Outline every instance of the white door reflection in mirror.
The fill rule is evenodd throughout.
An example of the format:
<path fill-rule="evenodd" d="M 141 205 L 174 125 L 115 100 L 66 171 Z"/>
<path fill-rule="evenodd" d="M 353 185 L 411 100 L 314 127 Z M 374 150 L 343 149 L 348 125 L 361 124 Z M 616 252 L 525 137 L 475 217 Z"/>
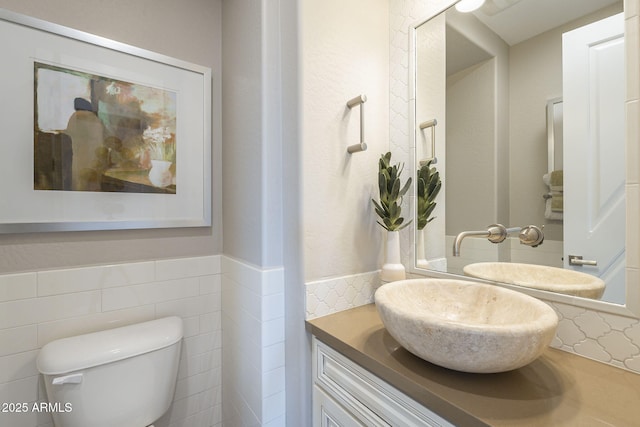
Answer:
<path fill-rule="evenodd" d="M 625 109 L 624 18 L 621 13 L 563 34 L 564 147 L 565 157 L 573 159 L 564 166 L 564 267 L 601 277 L 607 284 L 603 300 L 624 304 L 625 263 L 625 169 L 619 166 L 625 164 Z M 582 256 L 584 260 L 596 261 L 598 265 L 571 265 L 570 256 Z"/>

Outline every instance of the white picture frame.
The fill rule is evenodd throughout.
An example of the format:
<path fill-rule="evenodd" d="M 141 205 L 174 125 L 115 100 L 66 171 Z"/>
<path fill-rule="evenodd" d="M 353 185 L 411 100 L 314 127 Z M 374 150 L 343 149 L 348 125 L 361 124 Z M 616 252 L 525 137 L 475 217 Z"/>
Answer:
<path fill-rule="evenodd" d="M 0 47 L 3 73 L 2 86 L 3 101 L 0 105 L 0 120 L 2 131 L 0 142 L 0 233 L 189 227 L 211 226 L 211 69 L 94 35 L 0 9 L 0 39 L 21 41 L 17 43 L 3 43 Z M 80 166 L 71 168 L 71 161 L 64 163 L 64 173 L 54 167 L 56 176 L 70 176 L 73 169 L 74 186 L 52 187 L 35 158 L 42 160 L 40 135 L 46 131 L 40 128 L 37 100 L 46 91 L 38 86 L 38 67 L 37 63 L 69 74 L 80 73 L 122 83 L 123 87 L 135 86 L 155 89 L 172 95 L 175 99 L 172 127 L 167 133 L 173 144 L 173 159 L 170 180 L 162 184 L 141 183 L 143 190 L 105 187 L 103 178 L 97 179 L 98 187 L 89 189 L 74 185 Z M 95 173 L 102 177 L 120 165 L 114 148 L 106 143 L 99 148 L 105 160 Z M 136 136 L 140 141 L 127 151 L 128 163 L 137 168 L 145 168 L 144 157 L 149 155 L 149 150 L 142 149 L 142 128 Z M 63 135 L 67 140 L 68 128 L 60 129 L 70 113 L 55 109 L 56 114 L 62 115 L 57 124 L 44 126 L 49 136 Z M 91 92 L 84 104 L 94 105 L 93 119 L 99 123 L 97 102 L 92 84 Z M 69 142 L 65 142 L 67 160 L 73 151 Z M 78 159 L 80 139 L 76 138 L 73 144 Z M 117 144 L 132 144 L 133 137 Z M 111 87 L 111 92 L 120 94 L 117 87 Z M 143 119 L 145 129 L 152 130 L 147 122 Z M 108 128 L 105 135 L 114 133 Z"/>

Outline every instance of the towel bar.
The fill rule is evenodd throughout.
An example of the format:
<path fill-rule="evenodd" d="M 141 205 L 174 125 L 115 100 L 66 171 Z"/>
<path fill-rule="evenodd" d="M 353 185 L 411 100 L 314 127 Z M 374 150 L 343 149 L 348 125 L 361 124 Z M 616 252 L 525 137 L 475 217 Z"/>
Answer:
<path fill-rule="evenodd" d="M 421 131 L 427 128 L 431 128 L 431 158 L 419 161 L 421 166 L 425 164 L 430 160 L 433 164 L 437 163 L 437 159 L 435 153 L 435 127 L 437 124 L 437 119 L 436 118 L 420 123 L 419 128 Z"/>
<path fill-rule="evenodd" d="M 347 152 L 351 154 L 358 152 L 364 151 L 367 149 L 367 145 L 364 140 L 364 103 L 367 99 L 366 95 L 362 94 L 352 99 L 347 102 L 347 108 L 351 109 L 359 105 L 360 107 L 360 143 L 358 144 L 351 145 L 347 147 Z"/>

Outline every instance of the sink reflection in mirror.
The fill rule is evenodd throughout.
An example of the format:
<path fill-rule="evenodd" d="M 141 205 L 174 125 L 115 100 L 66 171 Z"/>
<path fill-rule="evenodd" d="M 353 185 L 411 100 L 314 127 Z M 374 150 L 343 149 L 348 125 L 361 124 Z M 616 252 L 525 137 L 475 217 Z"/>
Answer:
<path fill-rule="evenodd" d="M 459 371 L 475 373 L 493 373 L 509 371 L 526 365 L 538 358 L 553 340 L 558 324 L 558 318 L 554 310 L 547 304 L 531 296 L 498 286 L 459 280 L 435 279 L 412 279 L 388 283 L 382 286 L 375 292 L 375 304 L 385 328 L 396 341 L 411 353 L 434 364 Z"/>
<path fill-rule="evenodd" d="M 437 155 L 435 166 L 442 181 L 442 190 L 436 199 L 435 219 L 415 234 L 415 267 L 462 275 L 466 265 L 484 262 L 542 265 L 558 268 L 554 273 L 564 269 L 599 277 L 607 284 L 604 294 L 588 293 L 579 296 L 625 305 L 625 124 L 624 113 L 625 91 L 623 2 L 619 0 L 568 1 L 542 0 L 520 0 L 501 10 L 493 0 L 473 13 L 459 13 L 453 7 L 415 27 L 413 42 L 413 97 L 415 105 L 413 120 L 416 168 Z M 460 257 L 453 257 L 454 237 L 467 230 L 484 230 L 495 222 L 510 227 L 534 224 L 544 229 L 544 244 L 523 246 L 515 234 L 497 245 L 477 236 L 467 237 Z M 598 264 L 569 265 L 570 256 L 581 256 Z M 601 60 L 603 75 L 588 74 L 587 69 L 595 69 Z"/>
<path fill-rule="evenodd" d="M 465 265 L 463 269 L 464 275 L 491 281 L 499 282 L 541 290 L 594 299 L 601 299 L 605 289 L 605 282 L 600 278 L 584 273 L 553 267 L 531 264 L 496 262 L 483 262 Z"/>

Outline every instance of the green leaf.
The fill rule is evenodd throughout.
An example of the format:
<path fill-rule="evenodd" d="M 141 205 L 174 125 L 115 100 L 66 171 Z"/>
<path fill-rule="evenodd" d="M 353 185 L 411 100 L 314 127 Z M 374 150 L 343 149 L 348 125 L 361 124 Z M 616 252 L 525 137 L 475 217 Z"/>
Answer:
<path fill-rule="evenodd" d="M 392 187 L 389 198 L 390 201 L 394 201 L 398 199 L 399 195 L 400 187 L 400 182 L 399 180 L 395 180 Z"/>
<path fill-rule="evenodd" d="M 396 231 L 402 230 L 403 229 L 409 225 L 410 225 L 411 221 L 408 222 L 400 227 L 399 228 L 398 227 Z"/>
<path fill-rule="evenodd" d="M 438 183 L 435 189 L 430 193 L 429 197 L 429 201 L 432 202 L 434 201 L 439 192 L 441 188 L 441 182 L 438 182 Z"/>
<path fill-rule="evenodd" d="M 435 167 L 431 167 L 432 160 L 428 160 L 426 164 L 422 165 L 417 172 L 418 179 L 417 188 L 416 214 L 417 224 L 419 230 L 423 229 L 427 223 L 434 219 L 429 217 L 436 206 L 435 200 L 441 188 L 442 183 L 438 172 Z"/>
<path fill-rule="evenodd" d="M 418 176 L 417 183 L 417 197 L 419 198 L 424 197 L 425 191 L 425 182 L 423 178 L 419 177 Z"/>
<path fill-rule="evenodd" d="M 425 214 L 424 217 L 427 218 L 429 217 L 435 208 L 436 207 L 436 203 L 432 203 L 427 206 L 425 210 Z"/>
<path fill-rule="evenodd" d="M 378 224 L 384 228 L 389 231 L 394 231 L 392 230 L 391 230 L 385 225 L 379 221 L 377 221 Z"/>
<path fill-rule="evenodd" d="M 387 215 L 385 211 L 382 206 L 372 199 L 373 204 L 374 202 L 375 207 L 375 211 L 377 215 L 381 218 L 383 218 Z"/>
<path fill-rule="evenodd" d="M 378 223 L 386 229 L 391 231 L 405 227 L 409 223 L 402 225 L 405 219 L 401 217 L 401 205 L 403 196 L 407 193 L 413 180 L 410 176 L 403 186 L 401 179 L 401 175 L 404 168 L 404 164 L 391 164 L 391 151 L 381 155 L 378 161 L 378 179 L 379 201 L 372 200 L 376 214 L 382 219 Z"/>
<path fill-rule="evenodd" d="M 389 212 L 389 217 L 392 222 L 394 222 L 399 216 L 401 212 L 401 210 L 399 206 L 398 206 L 396 202 L 394 202 L 390 205 Z"/>
<path fill-rule="evenodd" d="M 380 199 L 382 200 L 386 199 L 387 195 L 387 179 L 385 175 L 383 174 L 379 174 L 379 181 L 378 186 L 379 184 L 379 189 Z"/>
<path fill-rule="evenodd" d="M 440 173 L 436 172 L 432 174 L 424 181 L 428 184 L 427 186 L 430 193 L 434 191 L 434 189 L 440 182 L 439 174 Z"/>
<path fill-rule="evenodd" d="M 400 191 L 399 195 L 402 197 L 406 194 L 409 188 L 413 178 L 409 177 L 403 188 Z"/>

